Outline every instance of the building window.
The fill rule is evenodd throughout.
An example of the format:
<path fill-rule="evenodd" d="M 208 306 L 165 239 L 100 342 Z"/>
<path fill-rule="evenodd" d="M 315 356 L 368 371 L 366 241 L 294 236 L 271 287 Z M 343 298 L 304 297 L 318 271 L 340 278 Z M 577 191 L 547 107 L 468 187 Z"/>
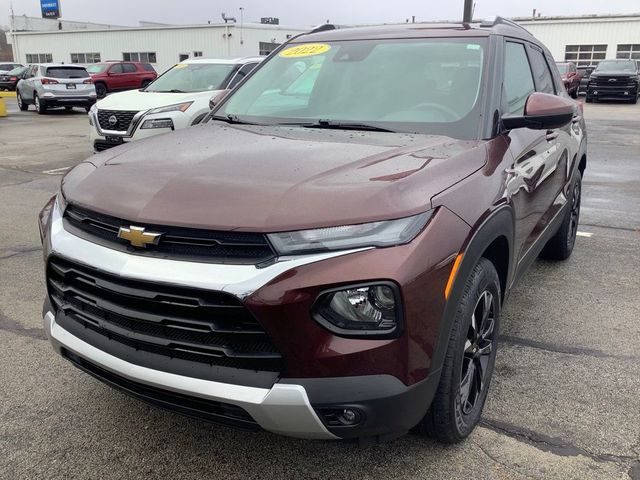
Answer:
<path fill-rule="evenodd" d="M 203 52 L 201 51 L 194 51 L 193 54 L 194 57 L 201 57 L 203 56 Z"/>
<path fill-rule="evenodd" d="M 617 46 L 617 52 L 616 59 L 627 59 L 640 60 L 640 44 L 622 44 Z"/>
<path fill-rule="evenodd" d="M 29 63 L 51 63 L 53 62 L 52 58 L 53 58 L 51 53 L 47 53 L 45 54 L 26 54 L 26 62 Z"/>
<path fill-rule="evenodd" d="M 565 49 L 565 60 L 573 62 L 579 67 L 597 66 L 600 61 L 606 58 L 607 45 L 567 45 Z"/>
<path fill-rule="evenodd" d="M 142 62 L 157 63 L 156 52 L 123 52 L 123 60 L 126 61 Z"/>
<path fill-rule="evenodd" d="M 279 47 L 280 45 L 279 43 L 267 42 L 259 42 L 259 55 L 263 56 L 267 56 L 268 55 Z"/>
<path fill-rule="evenodd" d="M 179 54 L 179 62 L 182 62 L 188 59 L 189 58 L 189 54 Z"/>
<path fill-rule="evenodd" d="M 93 63 L 97 63 L 101 62 L 101 57 L 100 53 L 71 53 L 71 62 L 74 63 L 86 64 Z"/>

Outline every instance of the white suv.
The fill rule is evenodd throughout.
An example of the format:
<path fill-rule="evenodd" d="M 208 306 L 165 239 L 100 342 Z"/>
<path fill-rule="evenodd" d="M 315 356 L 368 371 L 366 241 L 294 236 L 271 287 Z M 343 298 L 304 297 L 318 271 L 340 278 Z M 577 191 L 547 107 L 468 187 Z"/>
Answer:
<path fill-rule="evenodd" d="M 263 57 L 245 57 L 232 59 L 196 59 L 183 61 L 171 68 L 144 89 L 112 94 L 99 101 L 89 112 L 89 120 L 91 127 L 91 142 L 95 151 L 101 151 L 128 142 L 191 126 L 201 121 L 210 112 L 209 101 L 221 91 L 232 88 L 251 72 L 263 59 Z"/>

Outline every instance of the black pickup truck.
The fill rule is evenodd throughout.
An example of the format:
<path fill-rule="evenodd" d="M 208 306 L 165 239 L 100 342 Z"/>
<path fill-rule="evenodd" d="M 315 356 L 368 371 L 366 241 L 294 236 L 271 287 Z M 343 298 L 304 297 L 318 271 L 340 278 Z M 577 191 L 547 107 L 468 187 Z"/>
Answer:
<path fill-rule="evenodd" d="M 626 100 L 633 104 L 637 103 L 639 90 L 639 80 L 638 65 L 636 61 L 632 60 L 603 60 L 591 74 L 587 88 L 586 98 L 586 102 L 605 100 Z"/>

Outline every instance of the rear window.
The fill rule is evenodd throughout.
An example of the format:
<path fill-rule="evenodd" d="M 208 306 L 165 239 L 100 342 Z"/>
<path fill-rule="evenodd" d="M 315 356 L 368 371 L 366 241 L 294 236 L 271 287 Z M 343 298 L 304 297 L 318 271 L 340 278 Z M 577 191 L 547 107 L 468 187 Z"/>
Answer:
<path fill-rule="evenodd" d="M 11 70 L 15 68 L 21 66 L 17 64 L 0 64 L 0 70 L 4 70 L 6 71 Z"/>
<path fill-rule="evenodd" d="M 90 73 L 95 74 L 104 72 L 108 67 L 108 64 L 96 64 L 86 67 L 86 70 Z"/>
<path fill-rule="evenodd" d="M 151 64 L 147 63 L 143 63 L 142 66 L 145 71 L 154 72 L 155 72 L 155 70 L 153 66 Z"/>
<path fill-rule="evenodd" d="M 90 76 L 85 68 L 71 67 L 50 67 L 46 69 L 46 76 L 52 78 L 65 79 L 82 78 L 86 78 Z"/>

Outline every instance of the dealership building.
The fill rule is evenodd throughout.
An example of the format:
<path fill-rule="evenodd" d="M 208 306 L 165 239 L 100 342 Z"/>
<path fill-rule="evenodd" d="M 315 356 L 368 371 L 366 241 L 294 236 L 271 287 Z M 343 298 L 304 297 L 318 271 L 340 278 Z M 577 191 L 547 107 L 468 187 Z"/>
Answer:
<path fill-rule="evenodd" d="M 514 20 L 526 28 L 547 46 L 557 61 L 572 61 L 580 67 L 585 67 L 598 64 L 602 59 L 632 59 L 640 61 L 640 14 L 629 14 L 627 15 L 594 15 L 563 17 L 542 17 L 515 18 Z"/>
<path fill-rule="evenodd" d="M 277 19 L 265 18 L 262 23 L 225 23 L 184 26 L 144 23 L 137 27 L 128 27 L 16 16 L 12 19 L 13 31 L 7 34 L 7 40 L 11 44 L 15 61 L 24 63 L 43 62 L 88 63 L 109 60 L 138 60 L 152 63 L 160 73 L 178 62 L 190 57 L 227 57 L 265 55 L 293 36 L 310 28 L 280 26 Z M 606 58 L 640 59 L 640 14 L 626 15 L 594 15 L 563 17 L 532 16 L 513 19 L 528 29 L 546 45 L 558 61 L 574 61 L 580 66 L 594 65 Z"/>
<path fill-rule="evenodd" d="M 158 72 L 162 72 L 179 62 L 188 58 L 199 57 L 215 58 L 266 55 L 293 36 L 310 29 L 283 26 L 271 23 L 225 23 L 197 25 L 171 25 L 142 22 L 140 27 L 127 27 L 24 17 L 15 16 L 13 31 L 7 33 L 7 40 L 11 44 L 15 61 L 22 63 L 56 62 L 73 63 L 93 63 L 110 60 L 142 61 L 152 63 Z M 277 19 L 268 18 L 265 22 L 273 22 Z"/>

